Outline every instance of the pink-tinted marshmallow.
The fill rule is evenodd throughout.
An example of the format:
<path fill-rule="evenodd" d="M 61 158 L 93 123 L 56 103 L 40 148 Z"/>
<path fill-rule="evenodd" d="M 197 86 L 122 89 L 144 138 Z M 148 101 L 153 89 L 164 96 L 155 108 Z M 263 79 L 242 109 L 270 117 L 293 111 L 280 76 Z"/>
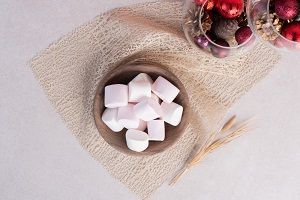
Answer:
<path fill-rule="evenodd" d="M 133 110 L 134 114 L 139 118 L 145 121 L 149 121 L 157 118 L 161 116 L 162 114 L 161 106 L 160 106 L 158 102 L 152 99 L 147 99 L 145 100 L 140 102 L 135 105 L 134 104 Z"/>
<path fill-rule="evenodd" d="M 149 82 L 145 81 L 132 81 L 128 83 L 129 91 L 129 102 L 139 102 L 147 98 L 150 98 L 151 96 L 151 85 Z"/>
<path fill-rule="evenodd" d="M 165 138 L 165 124 L 163 120 L 152 120 L 147 122 L 147 127 L 149 138 L 149 140 L 158 141 L 163 141 Z"/>
<path fill-rule="evenodd" d="M 129 149 L 137 152 L 141 152 L 145 150 L 149 145 L 149 138 L 148 134 L 142 131 L 132 129 L 128 129 L 125 136 L 127 145 Z"/>
<path fill-rule="evenodd" d="M 131 80 L 134 81 L 144 81 L 148 82 L 152 85 L 153 84 L 153 80 L 152 79 L 148 74 L 144 73 L 142 73 L 138 74 L 134 79 Z"/>
<path fill-rule="evenodd" d="M 139 125 L 136 129 L 137 130 L 144 131 L 147 127 L 147 122 L 141 119 L 140 118 Z"/>
<path fill-rule="evenodd" d="M 161 103 L 161 99 L 155 94 L 152 92 L 151 95 L 151 99 L 155 100 L 156 101 L 160 104 Z"/>
<path fill-rule="evenodd" d="M 124 127 L 117 122 L 117 118 L 118 108 L 106 108 L 103 113 L 102 116 L 102 120 L 112 131 L 116 132 L 120 132 Z"/>
<path fill-rule="evenodd" d="M 152 85 L 152 90 L 154 94 L 155 94 L 164 101 L 168 103 L 170 103 L 175 99 L 179 92 L 179 89 L 170 82 L 164 78 L 160 76 L 159 76 Z"/>
<path fill-rule="evenodd" d="M 138 128 L 140 123 L 140 119 L 133 113 L 133 104 L 128 104 L 127 106 L 121 107 L 118 108 L 117 122 L 121 125 L 128 129 L 134 129 Z"/>
<path fill-rule="evenodd" d="M 174 126 L 177 126 L 180 122 L 182 117 L 183 111 L 183 107 L 180 105 L 174 102 L 169 103 L 163 102 L 161 103 L 162 113 L 162 119 L 166 122 Z"/>
<path fill-rule="evenodd" d="M 123 106 L 126 106 L 128 103 L 128 87 L 127 85 L 119 84 L 112 84 L 114 85 L 109 85 L 105 87 L 104 94 L 104 103 L 105 107 L 110 108 L 115 108 Z"/>

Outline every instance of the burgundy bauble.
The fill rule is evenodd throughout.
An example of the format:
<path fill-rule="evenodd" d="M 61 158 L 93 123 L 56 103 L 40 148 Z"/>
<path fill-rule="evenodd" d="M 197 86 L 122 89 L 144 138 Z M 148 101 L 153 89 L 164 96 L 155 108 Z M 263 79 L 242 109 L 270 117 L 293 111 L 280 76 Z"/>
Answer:
<path fill-rule="evenodd" d="M 211 49 L 212 55 L 218 58 L 223 58 L 228 56 L 230 52 L 230 50 L 228 49 L 213 45 L 211 45 Z M 229 47 L 229 44 L 224 40 L 222 39 L 218 39 L 214 42 L 219 45 L 221 46 L 228 47 Z"/>
<path fill-rule="evenodd" d="M 300 42 L 300 21 L 294 21 L 296 22 L 292 22 L 288 24 L 282 29 L 282 33 L 281 34 L 286 38 L 293 41 Z"/>
<path fill-rule="evenodd" d="M 195 4 L 200 6 L 204 4 L 206 1 L 205 7 L 203 7 L 207 10 L 212 10 L 214 8 L 215 4 L 215 1 L 217 0 L 194 0 Z"/>
<path fill-rule="evenodd" d="M 194 41 L 196 45 L 200 47 L 202 49 L 209 49 L 209 48 L 211 44 L 209 40 L 206 38 L 208 38 L 212 41 L 214 37 L 212 33 L 208 31 L 206 33 L 206 37 L 205 35 L 201 35 L 194 37 Z"/>
<path fill-rule="evenodd" d="M 279 18 L 283 19 L 284 20 L 289 20 L 293 18 L 298 14 L 299 10 L 299 2 L 298 4 L 297 0 L 276 0 L 275 3 L 275 11 Z"/>
<path fill-rule="evenodd" d="M 216 5 L 217 12 L 223 17 L 226 18 L 235 18 L 241 14 L 243 12 L 244 8 L 244 0 L 217 0 Z"/>
<path fill-rule="evenodd" d="M 208 39 L 203 35 L 198 35 L 200 36 L 196 36 L 194 39 L 195 44 L 202 49 L 206 49 L 210 47 L 210 43 Z"/>
<path fill-rule="evenodd" d="M 240 44 L 241 44 L 248 40 L 252 34 L 252 32 L 250 28 L 251 27 L 245 26 L 247 27 L 240 27 L 235 33 L 235 38 L 239 45 Z"/>

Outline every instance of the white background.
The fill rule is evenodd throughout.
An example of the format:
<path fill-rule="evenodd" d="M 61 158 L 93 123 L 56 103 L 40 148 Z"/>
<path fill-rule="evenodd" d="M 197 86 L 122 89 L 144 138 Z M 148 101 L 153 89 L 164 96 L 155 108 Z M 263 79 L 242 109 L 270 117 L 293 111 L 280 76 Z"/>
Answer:
<path fill-rule="evenodd" d="M 105 1 L 87 0 L 66 1 L 56 0 L 49 1 L 43 0 L 36 1 L 30 0 L 0 0 L 0 158 L 0 199 L 6 200 L 33 199 L 77 200 L 86 199 L 137 199 L 134 195 L 124 186 L 116 180 L 79 145 L 73 136 L 62 122 L 51 106 L 30 70 L 26 65 L 29 60 L 51 44 L 85 22 L 100 14 L 113 8 L 148 1 L 142 0 Z M 256 115 L 256 120 L 253 131 L 231 144 L 211 154 L 199 165 L 186 173 L 179 182 L 173 188 L 163 185 L 151 199 L 171 199 L 175 200 L 184 199 L 222 200 L 287 199 L 300 199 L 300 66 L 299 53 L 284 55 L 279 65 L 261 82 L 256 86 L 230 110 L 229 116 L 234 113 L 245 119 Z"/>

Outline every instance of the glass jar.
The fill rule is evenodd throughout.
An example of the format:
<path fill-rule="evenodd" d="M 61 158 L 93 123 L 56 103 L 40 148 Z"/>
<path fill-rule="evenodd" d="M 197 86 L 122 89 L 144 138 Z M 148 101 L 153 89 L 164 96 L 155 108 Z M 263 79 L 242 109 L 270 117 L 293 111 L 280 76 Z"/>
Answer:
<path fill-rule="evenodd" d="M 245 13 L 245 8 L 243 13 L 234 20 L 223 19 L 222 17 L 218 15 L 215 9 L 211 10 L 207 10 L 206 7 L 209 0 L 205 1 L 202 5 L 195 4 L 194 0 L 186 0 L 184 6 L 183 11 L 182 24 L 184 32 L 186 37 L 193 47 L 202 52 L 206 55 L 210 57 L 220 58 L 222 59 L 227 58 L 240 57 L 251 49 L 256 43 L 255 36 L 252 32 L 248 38 L 248 39 L 239 44 L 236 40 L 234 32 L 244 23 L 243 26 L 247 26 L 247 17 Z M 223 32 L 223 27 L 214 28 L 220 30 L 221 33 L 217 36 L 210 30 L 214 25 L 213 23 L 217 24 L 220 19 L 212 19 L 212 18 L 220 17 L 224 22 L 230 28 L 232 27 L 230 23 L 233 22 L 235 23 L 233 29 L 233 35 L 231 34 L 229 38 L 219 37 Z M 226 36 L 226 32 L 222 35 Z"/>
<path fill-rule="evenodd" d="M 291 23 L 296 20 L 295 18 L 290 20 L 284 20 L 278 16 L 278 15 L 275 11 L 275 6 L 273 2 L 276 1 L 264 0 L 248 0 L 247 7 L 247 17 L 249 25 L 253 32 L 257 35 L 261 42 L 277 50 L 286 52 L 291 51 L 300 51 L 300 39 L 298 41 L 293 41 L 286 38 L 281 34 L 284 28 L 285 28 Z M 299 23 L 298 30 L 298 34 L 300 38 L 300 23 L 300 22 L 296 22 Z M 299 18 L 300 11 L 298 15 Z"/>

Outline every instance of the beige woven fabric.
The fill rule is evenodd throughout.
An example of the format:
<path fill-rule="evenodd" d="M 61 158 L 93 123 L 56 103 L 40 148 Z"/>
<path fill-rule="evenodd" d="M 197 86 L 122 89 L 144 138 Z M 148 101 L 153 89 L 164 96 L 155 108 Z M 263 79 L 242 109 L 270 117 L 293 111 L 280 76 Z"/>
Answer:
<path fill-rule="evenodd" d="M 217 124 L 230 106 L 273 68 L 279 57 L 276 53 L 263 46 L 259 45 L 245 57 L 237 60 L 226 60 L 210 59 L 199 52 L 195 51 L 185 39 L 181 26 L 181 3 L 174 3 L 160 2 L 134 5 L 130 7 L 116 9 L 100 16 L 80 27 L 58 42 L 52 45 L 30 61 L 29 65 L 53 106 L 70 130 L 78 140 L 80 144 L 116 178 L 127 186 L 142 199 L 147 198 L 169 177 L 184 163 L 197 141 L 200 141 L 212 126 Z M 111 148 L 101 137 L 94 123 L 92 109 L 96 88 L 101 79 L 113 68 L 126 59 L 148 60 L 165 66 L 178 76 L 186 87 L 194 112 L 191 121 L 182 138 L 167 151 L 153 156 L 135 157 L 125 155 Z"/>

